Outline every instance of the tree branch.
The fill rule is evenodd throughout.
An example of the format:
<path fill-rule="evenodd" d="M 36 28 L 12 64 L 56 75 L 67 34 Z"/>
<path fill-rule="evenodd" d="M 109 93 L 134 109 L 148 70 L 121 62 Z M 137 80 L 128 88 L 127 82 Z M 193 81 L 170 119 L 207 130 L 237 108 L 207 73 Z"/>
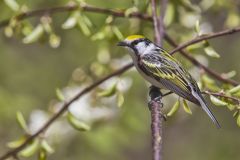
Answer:
<path fill-rule="evenodd" d="M 121 74 L 133 66 L 133 64 L 131 63 L 107 76 L 94 83 L 85 89 L 77 95 L 63 105 L 61 110 L 50 118 L 48 122 L 44 125 L 34 134 L 29 137 L 22 145 L 17 148 L 10 150 L 0 157 L 0 160 L 4 160 L 5 159 L 16 155 L 34 139 L 47 129 L 53 122 L 63 114 L 72 103 L 83 95 L 89 92 L 101 83 L 114 76 Z M 44 9 L 36 10 L 23 13 L 16 16 L 17 20 L 24 20 L 24 19 L 36 16 L 42 16 L 48 14 L 53 14 L 57 13 L 77 10 L 81 8 L 83 10 L 88 12 L 92 12 L 106 14 L 110 14 L 117 17 L 125 17 L 124 11 L 120 11 L 109 9 L 100 8 L 85 4 L 80 6 L 76 5 L 69 5 Z M 210 39 L 218 37 L 235 33 L 240 31 L 240 27 L 218 32 L 203 36 L 200 37 L 185 43 L 176 48 L 171 52 L 172 54 L 178 51 L 182 50 L 181 53 L 194 64 L 204 69 L 207 73 L 220 81 L 228 83 L 235 85 L 239 84 L 239 83 L 230 79 L 227 79 L 221 76 L 217 73 L 211 70 L 197 61 L 184 51 L 182 49 L 186 48 L 186 47 L 204 40 Z M 143 20 L 152 21 L 152 17 L 145 14 L 137 13 L 139 12 L 134 12 L 129 15 L 129 17 L 143 19 Z M 168 42 L 175 47 L 179 46 L 165 33 L 165 37 Z M 8 25 L 10 20 L 9 19 L 0 22 L 0 28 L 4 27 Z M 158 118 L 153 115 L 153 117 Z"/>
<path fill-rule="evenodd" d="M 84 95 L 88 93 L 95 88 L 100 84 L 114 76 L 121 74 L 133 66 L 133 64 L 131 63 L 116 71 L 95 82 L 91 85 L 87 87 L 82 91 L 75 96 L 70 100 L 69 101 L 64 103 L 64 104 L 59 111 L 48 120 L 36 133 L 28 137 L 24 143 L 20 146 L 14 149 L 7 152 L 3 155 L 0 158 L 0 160 L 4 160 L 5 159 L 16 155 L 24 148 L 34 139 L 38 136 L 43 132 L 47 130 L 50 125 L 66 111 L 72 103 Z"/>
<path fill-rule="evenodd" d="M 191 40 L 179 45 L 173 50 L 172 50 L 170 54 L 172 54 L 183 49 L 183 48 L 187 48 L 186 47 L 197 43 L 202 41 L 211 39 L 222 36 L 227 35 L 233 34 L 240 31 L 240 27 L 235 28 L 229 29 L 214 33 L 207 34 L 205 35 L 199 36 Z M 169 38 L 168 34 L 167 37 Z"/>
<path fill-rule="evenodd" d="M 157 44 L 161 44 L 161 39 L 159 29 L 159 23 L 157 17 L 156 1 L 157 0 L 151 0 L 152 15 L 153 24 L 154 32 L 154 40 Z"/>
<path fill-rule="evenodd" d="M 159 45 L 160 43 L 161 45 L 162 46 L 164 34 L 165 34 L 164 19 L 165 15 L 168 2 L 168 0 L 161 0 L 160 7 L 160 15 L 158 21 L 159 27 L 158 25 L 159 29 L 159 34 L 161 38 L 160 39 Z"/>
<path fill-rule="evenodd" d="M 185 42 L 187 43 L 182 47 L 178 47 L 177 43 L 171 38 L 166 34 L 165 33 L 165 38 L 169 44 L 173 45 L 171 46 L 178 48 L 169 53 L 172 54 L 173 54 L 177 52 L 178 51 L 180 51 L 181 54 L 189 60 L 195 65 L 201 68 L 209 74 L 209 75 L 222 82 L 228 83 L 234 85 L 234 86 L 239 85 L 239 82 L 236 81 L 231 79 L 226 78 L 222 76 L 213 70 L 211 69 L 199 62 L 193 57 L 185 51 L 182 49 L 184 48 L 200 41 L 193 40 L 195 39 L 188 41 L 192 43 Z M 214 36 L 215 34 L 219 36 L 220 36 L 219 33 L 223 33 L 223 32 L 218 32 L 216 33 L 211 35 L 210 38 L 216 37 L 218 36 Z M 201 39 L 204 40 L 208 39 L 207 38 L 206 36 L 205 39 Z M 224 31 L 225 34 L 229 32 Z M 178 45 L 181 46 L 183 45 Z"/>
<path fill-rule="evenodd" d="M 41 9 L 34 10 L 21 13 L 15 16 L 14 18 L 19 21 L 32 17 L 40 17 L 46 15 L 50 15 L 58 13 L 73 11 L 78 10 L 82 10 L 88 12 L 98 13 L 115 16 L 118 17 L 126 17 L 125 12 L 120 10 L 116 10 L 103 8 L 96 7 L 85 3 L 79 5 L 70 3 L 70 4 L 63 6 L 54 7 Z M 134 12 L 130 14 L 129 13 L 128 17 L 133 18 L 137 18 L 145 20 L 152 21 L 152 17 L 151 17 L 148 15 L 137 12 Z M 0 28 L 2 28 L 8 25 L 11 19 L 7 19 L 0 22 Z"/>
<path fill-rule="evenodd" d="M 156 86 L 151 86 L 149 91 L 150 99 L 149 106 L 151 114 L 151 124 L 152 138 L 152 142 L 153 160 L 162 160 L 163 148 L 163 126 L 164 116 L 162 110 L 163 106 L 162 99 L 162 93 L 160 92 L 160 88 L 154 87 Z M 155 34 L 154 32 L 155 42 L 160 46 L 162 46 L 163 39 L 165 31 L 164 29 L 164 25 L 163 21 L 166 9 L 166 6 L 168 1 L 166 0 L 161 0 L 160 4 L 161 12 L 161 13 L 158 19 L 157 15 L 156 0 L 151 0 L 152 14 L 152 16 L 154 28 Z"/>
<path fill-rule="evenodd" d="M 202 41 L 218 37 L 240 32 L 240 27 L 236 27 L 238 28 L 234 28 L 225 30 L 218 32 L 212 33 L 209 35 L 205 35 L 189 41 L 184 43 L 183 44 L 178 46 L 176 42 L 167 34 L 165 32 L 165 38 L 172 46 L 177 47 L 171 52 L 170 53 L 172 54 L 176 52 L 182 50 L 179 52 L 194 64 L 203 69 L 210 75 L 220 81 L 234 85 L 238 85 L 239 83 L 233 80 L 222 77 L 221 75 L 205 66 L 199 62 L 187 53 L 181 49 L 183 49 L 189 46 Z M 110 14 L 117 17 L 125 17 L 124 11 L 120 11 L 111 9 L 101 8 L 93 6 L 86 4 L 78 5 L 74 4 L 70 4 L 68 5 L 62 6 L 36 10 L 30 11 L 17 15 L 16 17 L 18 21 L 28 18 L 36 16 L 42 16 L 48 14 L 52 14 L 71 11 L 78 10 L 82 9 L 83 10 L 87 12 L 91 12 L 105 14 Z M 133 12 L 128 16 L 132 18 L 137 18 L 149 21 L 153 20 L 151 16 L 137 12 Z M 10 19 L 8 19 L 0 22 L 0 28 L 7 26 L 9 23 Z"/>
<path fill-rule="evenodd" d="M 208 91 L 204 91 L 201 93 L 211 95 L 219 97 L 221 97 L 232 100 L 233 101 L 237 104 L 240 105 L 240 99 L 237 98 L 232 96 L 225 95 L 224 93 L 220 92 L 219 93 Z"/>
<path fill-rule="evenodd" d="M 162 111 L 163 106 L 162 99 L 163 96 L 159 89 L 159 88 L 152 86 L 150 88 L 149 95 L 151 100 L 149 102 L 149 107 L 151 114 L 151 124 L 152 142 L 152 149 L 153 155 L 152 153 L 153 159 L 154 160 L 162 160 L 163 146 L 163 127 L 164 115 Z"/>
<path fill-rule="evenodd" d="M 229 99 L 233 101 L 238 105 L 240 105 L 240 99 L 236 97 L 227 95 L 221 92 L 217 92 L 205 91 L 200 92 L 203 94 L 206 94 L 210 96 L 211 95 L 224 98 Z M 168 96 L 169 95 L 173 93 L 173 92 L 170 91 L 162 95 L 162 97 Z"/>

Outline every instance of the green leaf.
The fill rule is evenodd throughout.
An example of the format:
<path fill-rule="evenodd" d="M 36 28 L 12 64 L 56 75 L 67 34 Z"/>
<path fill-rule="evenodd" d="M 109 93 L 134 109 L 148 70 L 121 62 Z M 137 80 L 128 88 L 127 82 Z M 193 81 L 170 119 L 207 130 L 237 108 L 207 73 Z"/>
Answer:
<path fill-rule="evenodd" d="M 19 11 L 20 7 L 18 3 L 17 4 L 16 0 L 4 0 L 5 4 L 14 11 Z"/>
<path fill-rule="evenodd" d="M 112 15 L 111 15 L 107 17 L 105 21 L 106 24 L 110 25 L 112 22 L 113 24 L 113 21 L 114 19 Z"/>
<path fill-rule="evenodd" d="M 183 108 L 186 113 L 191 114 L 192 114 L 192 112 L 189 106 L 188 105 L 186 100 L 184 98 L 183 100 Z"/>
<path fill-rule="evenodd" d="M 222 78 L 223 77 L 227 79 L 233 78 L 237 73 L 235 70 L 232 70 L 232 71 L 225 73 L 222 74 Z"/>
<path fill-rule="evenodd" d="M 236 107 L 236 106 L 228 103 L 227 108 L 231 111 L 233 111 Z"/>
<path fill-rule="evenodd" d="M 112 37 L 113 32 L 111 26 L 109 25 L 105 25 L 104 27 L 99 30 L 101 31 L 99 31 L 93 35 L 92 35 L 91 39 L 94 40 L 101 40 L 105 38 L 109 38 Z"/>
<path fill-rule="evenodd" d="M 81 19 L 83 18 L 79 18 L 77 23 L 79 27 L 84 35 L 89 36 L 91 35 L 91 32 L 89 28 L 86 23 Z"/>
<path fill-rule="evenodd" d="M 168 118 L 169 117 L 175 114 L 176 112 L 179 108 L 180 104 L 179 100 L 177 100 L 171 109 L 167 114 Z"/>
<path fill-rule="evenodd" d="M 53 48 L 58 48 L 59 47 L 61 42 L 61 38 L 60 37 L 53 33 L 51 35 L 50 33 L 49 42 L 50 46 Z"/>
<path fill-rule="evenodd" d="M 204 43 L 202 42 L 203 43 L 198 43 L 191 45 L 186 48 L 188 50 L 186 51 L 192 52 L 199 49 L 204 47 Z"/>
<path fill-rule="evenodd" d="M 199 20 L 197 20 L 195 24 L 195 29 L 196 33 L 200 36 L 201 35 L 200 24 Z"/>
<path fill-rule="evenodd" d="M 228 103 L 223 101 L 216 97 L 212 95 L 210 95 L 210 99 L 214 105 L 215 104 L 217 106 L 224 106 L 228 105 Z"/>
<path fill-rule="evenodd" d="M 112 96 L 116 93 L 117 89 L 116 87 L 116 83 L 114 84 L 108 89 L 102 91 L 97 94 L 99 97 L 108 97 Z"/>
<path fill-rule="evenodd" d="M 70 29 L 76 26 L 78 20 L 77 20 L 79 16 L 79 12 L 73 12 L 66 21 L 62 24 L 62 28 L 65 29 Z"/>
<path fill-rule="evenodd" d="M 106 69 L 104 65 L 96 61 L 92 63 L 90 67 L 91 72 L 96 76 L 100 76 L 103 75 Z"/>
<path fill-rule="evenodd" d="M 237 117 L 239 114 L 239 110 L 238 110 L 233 113 L 233 117 Z"/>
<path fill-rule="evenodd" d="M 237 117 L 237 124 L 240 128 L 240 113 Z"/>
<path fill-rule="evenodd" d="M 239 92 L 240 92 L 240 85 L 239 85 L 235 87 L 234 87 L 227 92 L 231 94 L 235 94 Z"/>
<path fill-rule="evenodd" d="M 209 43 L 206 41 L 204 41 L 204 46 L 205 46 L 204 50 L 205 52 L 208 56 L 216 58 L 220 58 L 220 55 L 212 48 L 214 47 L 211 47 Z"/>
<path fill-rule="evenodd" d="M 79 13 L 78 17 L 77 18 L 77 24 L 78 26 L 81 30 L 84 35 L 89 36 L 91 35 L 91 32 L 89 28 L 92 27 L 92 24 L 89 18 L 84 15 L 83 15 Z"/>
<path fill-rule="evenodd" d="M 61 101 L 64 101 L 65 99 L 65 98 L 62 92 L 58 87 L 56 90 L 56 94 L 57 98 Z"/>
<path fill-rule="evenodd" d="M 50 146 L 46 140 L 43 140 L 41 143 L 41 147 L 46 151 L 51 154 L 54 153 L 54 149 Z"/>
<path fill-rule="evenodd" d="M 14 32 L 12 27 L 10 26 L 8 26 L 4 28 L 4 32 L 5 36 L 9 38 L 13 36 Z"/>
<path fill-rule="evenodd" d="M 42 149 L 39 151 L 38 160 L 46 160 L 47 158 L 47 154 L 45 150 L 43 149 Z"/>
<path fill-rule="evenodd" d="M 22 29 L 22 33 L 25 37 L 26 36 L 28 35 L 32 32 L 33 28 L 32 24 L 28 21 L 23 21 L 25 22 L 22 22 L 23 27 Z"/>
<path fill-rule="evenodd" d="M 215 81 L 211 78 L 206 75 L 204 75 L 201 77 L 203 82 L 206 83 L 211 84 L 215 84 Z"/>
<path fill-rule="evenodd" d="M 41 19 L 41 23 L 46 33 L 50 34 L 54 32 L 53 31 L 51 24 L 51 18 L 49 17 L 42 17 Z"/>
<path fill-rule="evenodd" d="M 216 92 L 221 90 L 221 88 L 220 88 L 216 85 L 214 80 L 205 74 L 202 76 L 201 77 L 202 82 L 204 88 L 205 87 L 206 87 L 212 91 L 216 91 Z"/>
<path fill-rule="evenodd" d="M 24 157 L 29 157 L 35 154 L 38 149 L 39 149 L 40 145 L 39 139 L 34 139 L 36 140 L 32 140 L 34 141 L 25 148 L 21 151 L 20 150 L 20 155 Z"/>
<path fill-rule="evenodd" d="M 85 4 L 86 2 L 86 0 L 74 0 L 77 2 L 81 5 L 81 4 Z"/>
<path fill-rule="evenodd" d="M 112 26 L 112 30 L 116 37 L 120 40 L 124 39 L 124 37 L 121 32 L 117 26 Z"/>
<path fill-rule="evenodd" d="M 236 27 L 239 26 L 240 23 L 239 14 L 235 12 L 232 12 L 228 13 L 228 16 L 226 21 L 225 22 L 226 26 L 230 28 Z"/>
<path fill-rule="evenodd" d="M 203 85 L 201 81 L 198 81 L 197 84 L 200 90 L 204 89 L 203 88 Z"/>
<path fill-rule="evenodd" d="M 102 30 L 98 32 L 93 35 L 92 34 L 91 40 L 95 41 L 96 40 L 101 40 L 105 38 L 105 32 Z"/>
<path fill-rule="evenodd" d="M 68 121 L 72 126 L 74 128 L 80 131 L 89 131 L 91 128 L 92 127 L 88 124 L 82 121 L 81 121 L 75 117 L 69 112 L 68 111 L 67 117 Z"/>
<path fill-rule="evenodd" d="M 17 140 L 10 142 L 7 143 L 7 146 L 10 148 L 16 148 L 22 145 L 26 140 L 26 136 L 23 136 L 21 137 Z"/>
<path fill-rule="evenodd" d="M 183 8 L 187 11 L 199 13 L 201 12 L 201 8 L 197 5 L 196 5 L 189 0 L 180 0 L 179 2 L 182 7 L 185 7 Z"/>
<path fill-rule="evenodd" d="M 16 114 L 17 121 L 23 130 L 27 133 L 29 132 L 29 130 L 26 122 L 21 112 L 19 110 Z"/>
<path fill-rule="evenodd" d="M 87 16 L 83 15 L 82 14 L 82 18 L 87 25 L 87 26 L 92 27 L 93 25 L 91 21 Z"/>
<path fill-rule="evenodd" d="M 220 58 L 220 55 L 210 46 L 203 49 L 205 50 L 205 51 L 208 56 L 216 58 Z"/>
<path fill-rule="evenodd" d="M 164 23 L 167 27 L 168 25 L 169 27 L 170 23 L 171 25 L 174 19 L 175 13 L 174 5 L 171 3 L 169 3 L 166 10 L 166 14 L 164 18 Z"/>
<path fill-rule="evenodd" d="M 124 13 L 125 17 L 129 17 L 130 15 L 131 14 L 138 11 L 138 8 L 136 7 L 130 7 L 132 8 L 128 8 Z"/>
<path fill-rule="evenodd" d="M 35 42 L 42 36 L 44 32 L 44 28 L 43 28 L 42 24 L 38 24 L 40 25 L 36 25 L 38 26 L 28 35 L 23 39 L 23 43 L 27 44 Z"/>
<path fill-rule="evenodd" d="M 9 22 L 9 26 L 11 26 L 13 28 L 17 27 L 18 22 L 17 18 L 13 18 L 15 17 L 11 18 Z"/>
<path fill-rule="evenodd" d="M 117 95 L 117 106 L 120 107 L 123 105 L 124 101 L 124 97 L 123 93 L 119 92 Z"/>

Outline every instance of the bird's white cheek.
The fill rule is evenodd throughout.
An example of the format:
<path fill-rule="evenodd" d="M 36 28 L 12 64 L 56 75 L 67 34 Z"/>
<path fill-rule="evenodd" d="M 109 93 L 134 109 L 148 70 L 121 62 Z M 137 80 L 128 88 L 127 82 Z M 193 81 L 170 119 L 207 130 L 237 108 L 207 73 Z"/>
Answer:
<path fill-rule="evenodd" d="M 140 54 L 144 53 L 144 52 L 146 48 L 145 43 L 141 42 L 137 44 L 136 47 L 136 48 Z"/>
<path fill-rule="evenodd" d="M 149 46 L 145 47 L 145 49 L 143 53 L 144 54 L 148 54 L 153 52 L 156 48 L 154 44 L 150 44 Z"/>

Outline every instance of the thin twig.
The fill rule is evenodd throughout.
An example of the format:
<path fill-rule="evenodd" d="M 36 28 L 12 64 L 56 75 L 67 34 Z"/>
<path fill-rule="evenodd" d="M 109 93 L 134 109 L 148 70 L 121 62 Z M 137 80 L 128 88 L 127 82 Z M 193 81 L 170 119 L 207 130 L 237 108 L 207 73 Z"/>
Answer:
<path fill-rule="evenodd" d="M 20 146 L 14 149 L 9 151 L 0 157 L 0 160 L 3 160 L 10 157 L 15 155 L 28 145 L 29 143 L 43 132 L 47 130 L 50 125 L 66 111 L 72 103 L 78 99 L 82 96 L 88 93 L 100 84 L 114 76 L 121 74 L 133 66 L 133 64 L 131 63 L 116 71 L 95 82 L 91 85 L 87 87 L 70 100 L 69 101 L 64 103 L 64 104 L 59 111 L 48 120 L 36 133 L 28 137 L 24 143 Z"/>
<path fill-rule="evenodd" d="M 175 48 L 175 49 L 171 51 L 171 54 L 181 50 L 184 48 L 186 48 L 186 47 L 197 43 L 202 41 L 207 40 L 218 37 L 225 35 L 229 35 L 240 31 L 240 27 L 236 27 L 238 28 L 229 29 L 214 33 L 212 33 L 205 35 L 200 36 L 193 39 L 182 44 L 181 44 Z"/>
<path fill-rule="evenodd" d="M 165 38 L 169 44 L 170 44 L 174 47 L 175 47 L 179 49 L 175 49 L 169 54 L 173 54 L 177 52 L 178 51 L 185 57 L 189 60 L 195 65 L 201 68 L 209 74 L 209 75 L 222 82 L 228 83 L 234 85 L 234 86 L 239 85 L 239 82 L 236 81 L 231 79 L 226 78 L 221 75 L 215 71 L 211 69 L 199 62 L 193 57 L 185 51 L 182 49 L 185 48 L 190 45 L 195 44 L 192 42 L 193 43 L 188 43 L 188 45 L 184 45 L 184 47 L 178 47 L 177 43 L 172 39 L 169 35 L 165 34 Z M 220 36 L 221 35 L 217 34 L 221 32 L 217 32 L 216 35 Z M 213 38 L 213 34 L 210 38 Z M 193 41 L 195 40 L 191 40 L 189 42 Z M 205 40 L 207 39 L 203 39 L 201 40 Z M 195 43 L 197 43 L 196 40 Z M 227 33 L 226 31 L 225 33 Z M 205 38 L 207 38 L 206 36 Z"/>
<path fill-rule="evenodd" d="M 209 35 L 205 35 L 189 41 L 184 43 L 178 47 L 177 43 L 173 41 L 173 40 L 169 35 L 165 33 L 165 38 L 169 43 L 175 47 L 177 47 L 171 52 L 169 53 L 173 54 L 174 53 L 181 50 L 182 51 L 180 53 L 182 54 L 194 64 L 200 67 L 205 70 L 208 74 L 222 82 L 229 83 L 233 85 L 238 85 L 239 83 L 233 80 L 222 77 L 221 75 L 205 66 L 199 62 L 191 56 L 184 51 L 180 49 L 183 49 L 189 46 L 202 41 L 222 36 L 229 35 L 235 33 L 240 32 L 240 27 L 236 27 L 238 28 L 234 28 L 225 30 L 218 32 L 212 33 Z M 44 9 L 35 10 L 22 13 L 16 16 L 18 21 L 28 18 L 36 16 L 42 16 L 46 14 L 52 14 L 71 11 L 80 9 L 78 5 L 67 5 L 63 6 L 55 7 Z M 81 6 L 82 10 L 89 12 L 92 12 L 106 14 L 110 14 L 117 17 L 125 17 L 125 15 L 123 11 L 119 11 L 111 9 L 101 8 L 85 4 Z M 152 21 L 152 17 L 148 15 L 137 12 L 134 12 L 129 15 L 129 17 L 143 19 L 143 20 Z M 7 26 L 10 20 L 9 18 L 8 20 L 0 21 L 0 28 Z"/>
<path fill-rule="evenodd" d="M 69 5 L 55 7 L 40 9 L 24 12 L 19 14 L 15 16 L 15 19 L 19 21 L 32 17 L 40 17 L 46 15 L 50 15 L 63 12 L 66 12 L 78 10 L 82 10 L 88 12 L 99 13 L 108 15 L 112 15 L 118 17 L 126 17 L 124 11 L 118 10 L 109 9 L 97 7 L 91 5 L 85 4 L 80 5 L 74 4 L 67 4 Z M 145 20 L 152 21 L 152 17 L 138 12 L 134 12 L 130 14 L 129 13 L 128 17 L 133 18 L 137 18 Z M 10 19 L 7 19 L 0 22 L 0 28 L 4 27 L 8 25 L 10 21 Z"/>
<path fill-rule="evenodd" d="M 236 97 L 227 95 L 222 92 L 217 92 L 205 91 L 200 92 L 203 94 L 211 95 L 219 97 L 221 97 L 232 100 L 233 101 L 237 104 L 240 105 L 240 99 Z M 169 95 L 173 93 L 173 92 L 170 91 L 162 95 L 164 97 Z"/>
<path fill-rule="evenodd" d="M 149 103 L 149 106 L 151 114 L 151 124 L 152 138 L 153 160 L 162 160 L 163 158 L 162 153 L 163 155 L 163 125 L 164 117 L 162 111 L 163 106 L 162 101 L 162 94 L 159 89 L 151 85 L 149 93 L 151 99 Z M 152 16 L 154 28 L 155 33 L 154 31 L 155 42 L 160 46 L 162 46 L 163 38 L 165 32 L 164 29 L 164 25 L 163 21 L 166 9 L 167 4 L 168 0 L 161 0 L 160 5 L 161 9 L 161 13 L 158 19 L 157 15 L 156 0 L 152 0 L 151 2 L 152 12 Z"/>
<path fill-rule="evenodd" d="M 165 33 L 164 20 L 165 15 L 168 2 L 168 0 L 161 0 L 161 3 L 159 3 L 160 5 L 160 15 L 158 20 L 159 28 L 159 34 L 161 38 L 160 39 L 159 45 L 160 43 L 161 45 L 162 46 L 164 34 Z"/>
<path fill-rule="evenodd" d="M 18 147 L 5 153 L 4 155 L 0 157 L 0 160 L 3 160 L 10 157 L 15 155 L 19 152 L 26 146 L 35 138 L 49 127 L 56 119 L 62 115 L 62 114 L 71 103 L 93 89 L 98 85 L 108 79 L 112 77 L 122 73 L 127 70 L 133 66 L 133 64 L 131 63 L 107 76 L 104 78 L 94 83 L 90 86 L 88 87 L 67 103 L 64 104 L 61 110 L 57 113 L 51 118 L 49 120 L 43 127 L 25 141 L 25 143 Z M 16 16 L 18 20 L 24 20 L 24 19 L 36 16 L 42 16 L 46 14 L 51 14 L 70 11 L 76 10 L 81 8 L 77 8 L 76 6 L 66 5 L 67 6 L 54 7 L 52 8 L 36 10 L 23 13 Z M 240 31 L 240 29 L 238 28 L 233 28 L 235 29 L 231 29 L 214 33 L 208 36 L 208 35 L 205 36 L 191 42 L 192 43 L 186 42 L 183 47 L 182 45 L 179 50 L 179 48 L 175 49 L 173 53 L 179 51 L 184 48 L 191 45 L 199 42 L 205 40 L 218 37 L 235 33 Z M 123 11 L 119 11 L 108 9 L 100 8 L 88 5 L 84 5 L 86 6 L 81 6 L 84 11 L 99 13 L 105 14 L 109 14 L 113 15 L 117 17 L 125 17 L 125 15 Z M 227 79 L 222 77 L 217 73 L 213 71 L 206 67 L 204 67 L 197 61 L 198 62 L 191 61 L 196 65 L 202 67 L 207 73 L 220 81 L 228 83 L 235 85 L 239 84 L 239 83 L 230 79 Z M 136 12 L 129 14 L 129 17 L 143 19 L 143 20 L 152 21 L 152 17 L 147 15 Z M 10 20 L 9 19 L 0 22 L 0 28 L 4 27 L 8 25 Z M 177 47 L 177 45 L 172 39 L 168 36 L 167 40 L 174 46 Z M 191 57 L 185 57 L 189 59 Z M 165 37 L 166 39 L 166 35 L 165 33 Z M 185 52 L 181 52 L 182 54 Z"/>
<path fill-rule="evenodd" d="M 152 120 L 151 128 L 152 130 L 152 138 L 153 156 L 153 160 L 162 160 L 162 143 L 163 139 L 162 135 L 163 131 L 163 123 L 164 119 L 161 110 L 162 104 L 158 104 L 162 102 L 155 102 L 155 100 L 152 104 L 151 116 Z M 153 109 L 154 107 L 154 111 Z"/>
<path fill-rule="evenodd" d="M 239 99 L 236 97 L 225 95 L 224 93 L 220 92 L 214 92 L 208 91 L 204 91 L 201 93 L 211 95 L 219 97 L 221 97 L 232 100 L 232 101 L 236 102 L 236 104 L 240 105 L 240 99 Z"/>
<path fill-rule="evenodd" d="M 152 149 L 153 155 L 152 153 L 153 160 L 162 160 L 163 146 L 163 126 L 164 116 L 162 112 L 163 105 L 162 100 L 163 95 L 162 94 L 159 89 L 151 85 L 149 93 L 151 99 L 148 105 L 151 113 L 151 124 L 152 142 Z"/>
<path fill-rule="evenodd" d="M 157 16 L 156 1 L 157 0 L 151 0 L 152 15 L 153 24 L 154 32 L 154 38 L 156 39 L 154 39 L 156 43 L 160 45 L 161 43 L 161 41 L 159 29 L 159 24 Z"/>
<path fill-rule="evenodd" d="M 169 43 L 175 47 L 179 47 L 174 49 L 171 53 L 172 54 L 180 50 L 182 51 L 180 53 L 182 54 L 194 64 L 200 67 L 205 70 L 208 74 L 222 82 L 229 83 L 233 85 L 238 85 L 239 83 L 233 80 L 222 77 L 221 75 L 205 66 L 196 60 L 191 56 L 184 51 L 181 50 L 185 48 L 196 43 L 206 40 L 222 36 L 229 35 L 235 33 L 240 32 L 240 27 L 236 27 L 238 28 L 234 28 L 225 30 L 218 32 L 212 33 L 209 35 L 205 35 L 189 41 L 184 43 L 184 44 L 178 46 L 169 35 L 165 33 L 165 38 Z M 16 17 L 18 21 L 28 18 L 36 16 L 42 16 L 48 14 L 52 14 L 64 12 L 72 11 L 80 9 L 79 5 L 74 5 L 70 4 L 70 5 L 55 7 L 30 11 L 17 15 Z M 109 14 L 118 17 L 125 17 L 125 15 L 123 11 L 116 10 L 96 7 L 87 4 L 81 5 L 80 5 L 83 11 L 90 12 L 105 14 Z M 129 17 L 134 18 L 138 18 L 143 20 L 152 21 L 152 17 L 148 15 L 137 12 L 134 12 L 129 15 Z M 10 19 L 6 19 L 8 20 L 1 21 L 0 24 L 0 28 L 7 26 L 9 23 Z"/>

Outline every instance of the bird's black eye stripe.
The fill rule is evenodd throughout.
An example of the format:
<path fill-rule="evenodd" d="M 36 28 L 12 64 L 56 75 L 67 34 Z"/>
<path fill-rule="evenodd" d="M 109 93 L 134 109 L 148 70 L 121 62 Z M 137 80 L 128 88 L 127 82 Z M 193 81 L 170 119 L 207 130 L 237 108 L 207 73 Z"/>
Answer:
<path fill-rule="evenodd" d="M 145 39 L 145 42 L 146 46 L 150 46 L 148 45 L 152 43 L 150 40 L 146 39 Z"/>
<path fill-rule="evenodd" d="M 146 38 L 143 38 L 135 40 L 131 43 L 130 44 L 129 46 L 133 49 L 136 54 L 138 51 L 136 48 L 136 45 L 139 43 L 144 42 L 146 46 L 146 47 L 150 45 L 152 42 Z"/>
<path fill-rule="evenodd" d="M 136 40 L 132 42 L 132 45 L 136 45 L 141 42 L 145 42 L 146 46 L 147 46 L 152 43 L 149 39 L 145 38 L 141 38 L 141 39 Z"/>

